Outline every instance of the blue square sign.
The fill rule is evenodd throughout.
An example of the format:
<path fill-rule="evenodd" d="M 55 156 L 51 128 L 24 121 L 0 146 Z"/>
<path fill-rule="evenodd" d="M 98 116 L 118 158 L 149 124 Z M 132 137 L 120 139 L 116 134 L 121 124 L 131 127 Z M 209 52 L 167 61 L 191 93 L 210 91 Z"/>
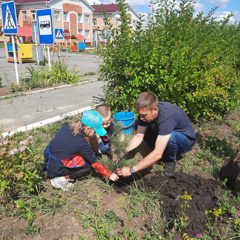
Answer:
<path fill-rule="evenodd" d="M 1 5 L 2 13 L 3 27 L 3 31 L 5 35 L 16 35 L 18 32 L 18 27 L 17 23 L 16 12 L 15 4 L 12 0 L 12 2 L 2 3 Z"/>
<path fill-rule="evenodd" d="M 37 18 L 38 26 L 39 40 L 40 44 L 48 44 L 50 45 L 54 44 L 54 35 L 53 28 L 52 13 L 51 9 L 43 9 L 41 10 L 37 10 Z"/>
<path fill-rule="evenodd" d="M 55 29 L 55 39 L 63 39 L 63 29 Z"/>

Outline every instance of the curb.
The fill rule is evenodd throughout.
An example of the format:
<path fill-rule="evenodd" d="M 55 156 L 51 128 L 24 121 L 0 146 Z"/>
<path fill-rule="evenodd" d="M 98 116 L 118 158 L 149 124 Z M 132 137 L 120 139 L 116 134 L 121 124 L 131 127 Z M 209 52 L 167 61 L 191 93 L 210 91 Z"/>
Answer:
<path fill-rule="evenodd" d="M 58 89 L 74 86 L 76 86 L 84 84 L 98 81 L 98 79 L 93 79 L 95 80 L 89 80 L 80 82 L 78 85 L 74 85 L 68 84 L 55 87 L 52 87 L 50 88 L 32 91 L 19 93 L 10 95 L 5 95 L 0 97 L 0 100 L 3 99 L 7 98 L 20 96 L 27 95 L 31 95 L 33 94 L 45 92 L 53 90 Z"/>
<path fill-rule="evenodd" d="M 34 129 L 38 127 L 41 127 L 48 124 L 56 122 L 63 119 L 68 116 L 73 116 L 81 113 L 85 111 L 87 111 L 93 109 L 93 107 L 89 106 L 71 112 L 65 113 L 67 114 L 60 115 L 41 121 L 21 127 L 17 129 L 5 132 L 0 135 L 4 136 L 2 137 L 11 136 L 19 132 L 23 132 L 28 131 Z"/>

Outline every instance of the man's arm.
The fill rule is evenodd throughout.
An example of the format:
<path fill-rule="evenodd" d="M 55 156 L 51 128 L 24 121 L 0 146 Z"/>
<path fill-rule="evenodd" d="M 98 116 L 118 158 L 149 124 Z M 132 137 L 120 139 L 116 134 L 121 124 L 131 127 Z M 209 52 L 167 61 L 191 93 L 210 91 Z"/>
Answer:
<path fill-rule="evenodd" d="M 168 142 L 170 138 L 171 134 L 163 136 L 158 136 L 155 145 L 155 149 L 149 154 L 144 158 L 134 165 L 133 167 L 136 172 L 147 168 L 152 165 L 160 159 L 161 159 Z M 130 167 L 126 166 L 121 169 L 119 169 L 117 170 L 117 174 L 120 176 L 129 176 L 131 175 L 130 171 Z"/>
<path fill-rule="evenodd" d="M 133 138 L 130 139 L 129 143 L 130 144 L 126 147 L 125 152 L 129 152 L 136 148 L 137 147 L 142 143 L 144 137 L 144 133 L 145 134 L 147 130 L 147 126 L 138 126 L 137 131 Z"/>

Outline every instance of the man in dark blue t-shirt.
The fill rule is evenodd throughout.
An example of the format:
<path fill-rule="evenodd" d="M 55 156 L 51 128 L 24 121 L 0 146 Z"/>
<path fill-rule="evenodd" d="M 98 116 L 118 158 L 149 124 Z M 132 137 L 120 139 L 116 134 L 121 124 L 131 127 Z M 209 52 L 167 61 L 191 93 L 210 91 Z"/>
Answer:
<path fill-rule="evenodd" d="M 145 140 L 152 150 L 153 151 L 140 161 L 130 168 L 126 166 L 118 170 L 117 172 L 119 176 L 129 176 L 133 173 L 144 169 L 150 166 L 162 158 L 165 162 L 164 171 L 165 176 L 170 176 L 174 175 L 176 164 L 176 157 L 177 153 L 185 153 L 191 151 L 193 146 L 196 142 L 195 132 L 188 117 L 184 111 L 177 106 L 167 102 L 158 102 L 157 96 L 151 92 L 143 92 L 138 97 L 136 101 L 136 109 L 139 115 L 137 122 L 136 120 L 137 127 L 137 131 L 134 137 L 130 141 L 128 146 L 125 150 L 127 153 L 140 145 L 143 139 Z"/>

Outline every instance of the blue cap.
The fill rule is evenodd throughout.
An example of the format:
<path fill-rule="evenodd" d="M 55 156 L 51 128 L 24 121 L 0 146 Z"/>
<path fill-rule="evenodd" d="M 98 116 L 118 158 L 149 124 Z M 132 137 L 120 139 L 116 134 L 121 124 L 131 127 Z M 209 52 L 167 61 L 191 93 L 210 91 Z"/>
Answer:
<path fill-rule="evenodd" d="M 100 136 L 103 136 L 107 134 L 106 130 L 102 127 L 102 118 L 100 114 L 96 111 L 87 111 L 83 113 L 82 118 L 82 123 L 85 125 L 90 127 L 94 129 L 96 133 Z"/>

